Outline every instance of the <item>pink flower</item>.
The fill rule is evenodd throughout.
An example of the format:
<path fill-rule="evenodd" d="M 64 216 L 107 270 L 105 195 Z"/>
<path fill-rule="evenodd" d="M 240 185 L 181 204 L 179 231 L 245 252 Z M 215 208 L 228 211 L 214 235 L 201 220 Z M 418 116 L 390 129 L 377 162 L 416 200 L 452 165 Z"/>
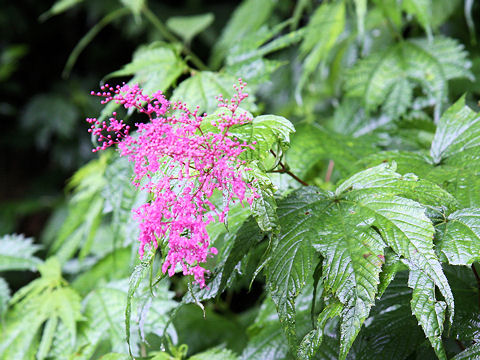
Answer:
<path fill-rule="evenodd" d="M 96 119 L 86 119 L 91 125 L 90 132 L 97 137 L 100 144 L 93 151 L 103 150 L 117 143 L 121 156 L 128 156 L 134 163 L 134 185 L 152 193 L 152 200 L 133 211 L 140 227 L 140 256 L 143 256 L 146 246 L 158 247 L 158 243 L 167 240 L 169 249 L 161 270 L 172 276 L 179 266 L 185 275 L 193 275 L 195 280 L 201 287 L 205 287 L 205 270 L 201 265 L 206 262 L 208 257 L 217 254 L 217 250 L 210 246 L 210 239 L 206 229 L 207 225 L 216 219 L 222 222 L 232 202 L 247 200 L 250 204 L 257 195 L 253 187 L 243 179 L 245 161 L 238 160 L 241 153 L 253 146 L 234 139 L 229 132 L 231 127 L 249 123 L 251 119 L 237 110 L 240 104 L 248 95 L 242 92 L 246 84 L 239 78 L 239 86 L 234 86 L 236 93 L 230 101 L 217 96 L 219 106 L 227 110 L 211 123 L 216 131 L 206 131 L 202 125 L 207 115 L 198 115 L 198 106 L 193 112 L 182 102 L 171 103 L 159 92 L 146 96 L 138 85 L 124 85 L 113 88 L 108 85 L 102 86 L 101 91 L 93 94 L 104 98 L 103 104 L 114 101 L 127 109 L 134 108 L 148 116 L 149 122 L 136 125 L 137 133 L 135 137 L 129 134 L 130 128 L 116 118 L 116 113 L 107 121 L 100 122 Z M 216 189 L 227 195 L 224 209 L 219 209 L 209 200 Z"/>

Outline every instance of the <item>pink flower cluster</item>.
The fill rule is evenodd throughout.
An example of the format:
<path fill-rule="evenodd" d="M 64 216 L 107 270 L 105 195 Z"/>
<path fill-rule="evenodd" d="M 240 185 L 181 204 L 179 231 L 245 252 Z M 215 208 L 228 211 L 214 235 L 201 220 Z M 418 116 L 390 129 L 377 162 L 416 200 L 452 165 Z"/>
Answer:
<path fill-rule="evenodd" d="M 205 286 L 205 269 L 200 265 L 206 262 L 208 256 L 217 254 L 217 250 L 211 246 L 206 226 L 217 219 L 223 221 L 231 203 L 246 200 L 250 204 L 257 195 L 252 185 L 245 181 L 242 172 L 249 170 L 244 165 L 245 161 L 239 160 L 240 154 L 254 145 L 241 142 L 230 134 L 230 128 L 250 122 L 250 118 L 243 112 L 237 111 L 240 104 L 248 95 L 243 91 L 246 84 L 239 78 L 239 86 L 234 86 L 236 93 L 230 101 L 217 96 L 219 106 L 226 111 L 212 119 L 205 114 L 199 116 L 198 109 L 191 112 L 183 102 L 170 103 L 160 91 L 148 96 L 136 85 L 125 85 L 114 88 L 107 85 L 101 87 L 102 92 L 91 93 L 104 98 L 102 104 L 113 101 L 127 108 L 134 108 L 148 116 L 150 122 L 137 124 L 137 133 L 133 136 L 129 134 L 130 128 L 122 120 L 118 121 L 116 112 L 108 121 L 101 122 L 94 118 L 86 119 L 91 125 L 89 132 L 96 136 L 100 144 L 93 151 L 103 150 L 117 143 L 122 156 L 128 156 L 134 163 L 135 176 L 133 181 L 136 186 L 149 191 L 153 199 L 133 211 L 140 223 L 140 256 L 143 256 L 146 246 L 158 247 L 158 243 L 168 239 L 169 250 L 162 268 L 163 272 L 172 277 L 178 264 L 182 269 L 184 275 L 192 275 L 201 287 Z M 223 208 L 219 208 L 209 200 L 216 189 L 226 195 Z"/>

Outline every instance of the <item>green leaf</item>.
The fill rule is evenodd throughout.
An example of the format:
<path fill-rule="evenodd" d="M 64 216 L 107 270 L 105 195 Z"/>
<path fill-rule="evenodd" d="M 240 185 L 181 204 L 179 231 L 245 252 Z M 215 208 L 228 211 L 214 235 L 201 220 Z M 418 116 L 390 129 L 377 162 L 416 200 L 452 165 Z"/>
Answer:
<path fill-rule="evenodd" d="M 33 244 L 33 238 L 26 238 L 22 235 L 13 234 L 11 235 L 5 235 L 0 238 L 0 271 L 21 270 L 25 270 L 36 271 L 38 267 L 42 262 L 42 260 L 32 255 L 39 250 L 41 246 Z"/>
<path fill-rule="evenodd" d="M 411 304 L 412 311 L 431 343 L 434 349 L 436 354 L 440 360 L 446 360 L 447 358 L 442 342 L 443 325 L 445 318 L 447 304 L 443 301 L 437 301 L 435 295 L 435 285 L 429 276 L 421 269 L 417 270 L 411 270 L 408 282 L 408 286 L 413 289 Z"/>
<path fill-rule="evenodd" d="M 205 113 L 212 114 L 218 109 L 218 103 L 214 97 L 221 95 L 226 99 L 234 95 L 234 91 L 233 86 L 238 82 L 237 78 L 231 75 L 217 73 L 204 71 L 205 72 L 198 72 L 182 82 L 174 91 L 171 100 L 172 102 L 181 101 L 185 103 L 190 107 L 199 106 L 199 114 Z M 246 91 L 251 94 L 242 104 L 242 108 L 249 110 L 255 109 L 253 102 L 253 97 L 247 87 Z"/>
<path fill-rule="evenodd" d="M 383 249 L 385 245 L 379 235 L 369 226 L 368 221 L 361 214 L 361 207 L 346 205 L 333 205 L 323 214 L 316 216 L 325 216 L 318 239 L 313 244 L 314 248 L 321 253 L 324 258 L 322 275 L 324 291 L 333 294 L 343 305 L 341 313 L 342 322 L 340 328 L 340 358 L 344 360 L 363 323 L 368 316 L 370 309 L 374 304 L 379 282 L 379 276 L 383 262 Z"/>
<path fill-rule="evenodd" d="M 379 231 L 386 242 L 393 250 L 397 254 L 404 257 L 404 263 L 413 271 L 422 270 L 425 275 L 437 286 L 444 297 L 449 307 L 450 313 L 450 322 L 452 321 L 454 308 L 453 301 L 453 296 L 447 280 L 444 274 L 440 263 L 433 249 L 433 226 L 429 219 L 425 216 L 425 208 L 418 203 L 409 199 L 405 199 L 395 196 L 382 198 L 377 196 L 363 197 L 358 203 L 375 217 L 375 222 L 379 228 Z"/>
<path fill-rule="evenodd" d="M 130 247 L 119 248 L 107 254 L 96 262 L 91 268 L 78 275 L 72 283 L 72 286 L 77 292 L 83 296 L 87 294 L 97 286 L 103 282 L 106 282 L 121 278 L 128 276 L 131 269 L 128 265 L 132 262 L 132 251 Z"/>
<path fill-rule="evenodd" d="M 286 63 L 282 61 L 266 59 L 265 56 L 285 48 L 300 41 L 303 37 L 304 29 L 300 29 L 283 35 L 279 35 L 288 23 L 284 22 L 277 25 L 270 29 L 265 25 L 257 31 L 249 34 L 238 41 L 230 50 L 226 58 L 226 72 L 239 76 L 252 85 L 261 84 L 269 81 L 273 72 L 279 67 Z"/>
<path fill-rule="evenodd" d="M 83 319 L 81 312 L 80 297 L 75 291 L 65 285 L 65 281 L 61 278 L 60 263 L 54 258 L 49 258 L 45 263 L 39 266 L 41 277 L 31 282 L 25 287 L 20 289 L 11 300 L 13 307 L 7 316 L 4 335 L 0 344 L 0 358 L 29 358 L 28 354 L 37 354 L 37 358 L 42 359 L 48 354 L 52 343 L 52 339 L 57 327 L 59 319 L 65 328 L 66 340 L 72 347 L 76 340 L 76 332 L 77 322 Z M 39 331 L 44 322 L 45 326 L 39 345 Z"/>
<path fill-rule="evenodd" d="M 178 35 L 188 44 L 189 44 L 194 37 L 198 34 L 202 32 L 212 24 L 214 20 L 214 15 L 211 13 L 204 13 L 206 14 L 201 14 L 189 16 L 179 16 L 171 17 L 167 20 L 166 24 L 168 28 Z"/>
<path fill-rule="evenodd" d="M 475 79 L 473 73 L 469 70 L 471 67 L 471 63 L 468 59 L 468 54 L 465 50 L 463 45 L 454 39 L 441 36 L 436 36 L 433 40 L 429 41 L 428 39 L 415 39 L 410 40 L 440 62 L 446 79 L 449 80 L 457 78 L 466 78 L 472 81 Z"/>
<path fill-rule="evenodd" d="M 480 260 L 480 209 L 474 208 L 467 208 L 455 212 L 449 215 L 445 222 L 437 226 L 437 235 L 439 239 L 437 246 L 438 251 L 442 253 L 447 258 L 449 263 L 453 265 L 471 265 L 475 262 Z"/>
<path fill-rule="evenodd" d="M 412 98 L 412 89 L 416 86 L 420 86 L 434 102 L 437 118 L 446 96 L 447 80 L 444 69 L 440 60 L 413 42 L 407 41 L 394 45 L 383 51 L 378 51 L 363 59 L 347 72 L 345 87 L 347 95 L 362 98 L 367 111 L 374 111 L 379 105 L 383 105 L 383 110 L 396 119 L 405 113 L 406 109 L 411 106 Z M 392 91 L 395 95 L 389 95 Z"/>
<path fill-rule="evenodd" d="M 249 167 L 251 170 L 247 172 L 248 180 L 252 185 L 259 196 L 254 198 L 250 208 L 252 214 L 255 218 L 261 230 L 266 232 L 270 231 L 274 231 L 279 227 L 277 212 L 276 214 L 277 204 L 274 196 L 275 188 L 272 182 L 266 173 L 259 168 L 255 163 L 249 163 Z"/>
<path fill-rule="evenodd" d="M 191 303 L 204 300 L 215 297 L 223 292 L 227 286 L 232 284 L 235 274 L 244 275 L 239 268 L 241 263 L 257 244 L 263 240 L 265 234 L 259 227 L 253 217 L 248 217 L 236 230 L 235 226 L 229 226 L 229 233 L 225 234 L 225 247 L 220 252 L 218 256 L 219 263 L 213 271 L 213 275 L 209 280 L 206 287 L 202 289 L 195 287 L 194 290 L 195 299 L 190 292 L 186 293 L 182 302 Z"/>
<path fill-rule="evenodd" d="M 321 193 L 316 188 L 308 188 L 302 191 L 298 191 L 279 203 L 278 211 L 279 221 L 282 226 L 280 236 L 275 240 L 267 268 L 267 284 L 269 292 L 276 305 L 279 317 L 291 348 L 296 349 L 295 308 L 295 300 L 311 275 L 314 258 L 314 253 L 312 249 L 312 243 L 316 238 L 315 226 L 318 222 L 318 217 L 330 203 L 328 197 Z"/>
<path fill-rule="evenodd" d="M 270 151 L 272 149 L 277 149 L 273 146 L 277 143 L 281 150 L 284 151 L 290 146 L 290 134 L 294 133 L 295 129 L 292 123 L 284 117 L 272 115 L 263 115 L 253 118 L 252 122 L 251 122 L 236 128 L 231 129 L 232 135 L 250 144 L 254 144 L 254 150 L 248 152 L 253 159 L 258 159 L 263 160 L 271 156 Z"/>
<path fill-rule="evenodd" d="M 37 354 L 37 359 L 42 360 L 46 357 L 49 351 L 52 344 L 53 337 L 57 327 L 58 323 L 58 317 L 50 317 L 47 321 L 43 330 L 43 335 L 39 347 Z"/>
<path fill-rule="evenodd" d="M 150 94 L 156 91 L 166 91 L 187 68 L 186 64 L 179 56 L 175 48 L 162 42 L 155 42 L 148 45 L 139 47 L 134 53 L 132 61 L 121 69 L 110 73 L 106 78 L 129 76 L 134 76 L 129 82 L 131 84 L 139 84 L 143 89 L 145 94 Z"/>
<path fill-rule="evenodd" d="M 333 302 L 335 303 L 330 304 L 325 307 L 318 317 L 316 326 L 317 328 L 308 333 L 304 338 L 301 343 L 298 350 L 297 357 L 300 359 L 312 359 L 317 352 L 323 340 L 323 329 L 325 326 L 328 319 L 338 316 L 341 314 L 343 308 L 342 304 L 338 302 Z"/>
<path fill-rule="evenodd" d="M 389 285 L 385 292 L 372 309 L 371 315 L 368 320 L 369 325 L 362 330 L 357 343 L 361 347 L 356 349 L 355 358 L 361 360 L 375 359 L 382 360 L 398 360 L 405 359 L 417 349 L 424 341 L 424 335 L 419 327 L 415 318 L 411 312 L 410 300 L 413 292 L 407 287 L 408 274 L 405 270 L 397 274 L 394 281 Z"/>
<path fill-rule="evenodd" d="M 54 254 L 63 263 L 70 259 L 79 248 L 86 247 L 82 252 L 82 257 L 87 255 L 90 251 L 93 244 L 93 239 L 101 222 L 104 205 L 104 200 L 101 195 L 105 182 L 104 174 L 111 154 L 107 152 L 102 154 L 101 158 L 91 161 L 77 171 L 69 182 L 67 188 L 74 188 L 73 195 L 69 201 L 68 206 L 68 215 L 58 233 L 56 238 L 49 251 L 50 254 Z"/>
<path fill-rule="evenodd" d="M 304 85 L 320 63 L 326 59 L 330 51 L 343 31 L 345 26 L 345 5 L 344 1 L 337 1 L 337 2 L 321 4 L 313 14 L 307 27 L 305 37 L 300 49 L 302 57 L 305 57 L 304 68 L 296 91 L 298 98 Z"/>
<path fill-rule="evenodd" d="M 107 167 L 105 171 L 105 186 L 103 189 L 102 194 L 106 201 L 106 208 L 111 209 L 112 214 L 112 218 L 110 226 L 113 233 L 115 244 L 121 246 L 125 246 L 137 240 L 139 235 L 138 223 L 133 217 L 132 210 L 147 202 L 148 198 L 148 192 L 137 189 L 132 183 L 132 179 L 134 175 L 133 163 L 125 157 L 116 157 Z"/>
<path fill-rule="evenodd" d="M 109 345 L 112 352 L 124 353 L 128 350 L 125 340 L 125 309 L 127 305 L 128 291 L 128 280 L 124 279 L 107 284 L 92 291 L 84 300 L 85 304 L 84 313 L 86 320 L 80 330 L 75 352 L 78 359 L 91 359 L 96 350 L 105 340 Z M 176 336 L 175 332 L 171 326 L 166 329 L 168 321 L 168 312 L 177 304 L 171 300 L 173 293 L 168 290 L 168 284 L 160 281 L 153 299 L 147 281 L 138 286 L 137 292 L 131 300 L 131 309 L 134 309 L 132 316 L 135 320 L 130 323 L 130 342 L 134 356 L 138 356 L 140 352 L 139 346 L 142 342 L 141 330 L 142 326 L 145 334 L 154 334 L 161 337 L 165 331 L 171 336 Z M 151 298 L 151 303 L 146 300 Z"/>
<path fill-rule="evenodd" d="M 132 357 L 130 338 L 131 331 L 130 327 L 131 317 L 131 312 L 132 302 L 134 298 L 136 290 L 137 290 L 142 280 L 150 269 L 151 269 L 155 253 L 154 251 L 150 251 L 145 258 L 140 264 L 136 266 L 133 272 L 130 277 L 129 282 L 125 311 L 125 324 L 126 340 L 129 348 L 129 352 Z"/>
<path fill-rule="evenodd" d="M 444 113 L 439 122 L 431 148 L 431 155 L 435 163 L 439 163 L 447 158 L 460 154 L 465 151 L 480 146 L 480 116 L 465 105 L 465 96 L 463 96 Z"/>
<path fill-rule="evenodd" d="M 275 0 L 267 0 L 259 2 L 254 0 L 244 0 L 238 8 L 234 12 L 232 16 L 223 30 L 220 39 L 216 42 L 211 60 L 213 68 L 217 68 L 233 46 L 240 40 L 246 36 L 255 32 L 271 17 L 276 4 Z"/>
<path fill-rule="evenodd" d="M 278 211 L 281 230 L 270 255 L 267 267 L 267 285 L 274 301 L 291 348 L 296 348 L 294 300 L 301 290 L 312 269 L 312 247 L 320 252 L 323 259 L 322 275 L 324 296 L 332 295 L 342 303 L 340 334 L 340 358 L 345 359 L 350 348 L 369 312 L 379 291 L 380 276 L 385 260 L 384 248 L 388 247 L 389 264 L 383 278 L 382 293 L 397 269 L 398 256 L 412 272 L 421 271 L 431 282 L 425 282 L 425 287 L 415 290 L 433 292 L 437 286 L 449 307 L 451 322 L 453 315 L 453 296 L 439 261 L 433 249 L 433 225 L 425 214 L 426 207 L 408 197 L 427 203 L 435 204 L 439 202 L 449 203 L 453 209 L 457 204 L 450 194 L 433 184 L 420 180 L 412 174 L 403 176 L 395 172 L 395 166 L 384 164 L 358 173 L 343 182 L 333 194 L 323 194 L 314 188 L 301 188 L 279 203 Z M 321 334 L 311 333 L 312 347 L 321 342 Z M 435 303 L 426 303 L 424 311 L 435 311 Z M 431 324 L 425 322 L 420 321 L 428 336 Z"/>

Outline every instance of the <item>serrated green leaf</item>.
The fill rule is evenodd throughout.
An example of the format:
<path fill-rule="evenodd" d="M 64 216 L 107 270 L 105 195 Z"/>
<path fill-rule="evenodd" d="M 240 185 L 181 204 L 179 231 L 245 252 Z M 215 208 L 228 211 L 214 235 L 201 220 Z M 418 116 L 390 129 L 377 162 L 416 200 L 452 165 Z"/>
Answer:
<path fill-rule="evenodd" d="M 444 113 L 439 122 L 431 148 L 431 155 L 435 163 L 439 163 L 446 158 L 459 154 L 464 151 L 480 146 L 480 116 L 465 105 L 465 96 L 463 96 Z"/>
<path fill-rule="evenodd" d="M 318 240 L 314 241 L 313 247 L 324 256 L 323 269 L 323 281 L 324 291 L 333 294 L 343 305 L 341 316 L 342 320 L 340 328 L 340 359 L 345 359 L 350 348 L 369 312 L 375 301 L 375 296 L 379 282 L 379 276 L 383 262 L 383 249 L 385 245 L 379 235 L 369 226 L 368 219 L 361 215 L 361 209 L 354 206 L 333 205 L 323 214 L 326 218 L 321 226 Z"/>
<path fill-rule="evenodd" d="M 211 13 L 204 13 L 206 14 L 201 14 L 189 16 L 179 16 L 171 17 L 167 20 L 166 24 L 168 28 L 178 35 L 179 35 L 188 45 L 195 36 L 203 31 L 211 25 L 214 20 L 214 15 Z"/>
<path fill-rule="evenodd" d="M 405 109 L 411 105 L 412 95 L 412 89 L 417 85 L 421 86 L 424 90 L 435 102 L 435 116 L 439 118 L 439 112 L 445 99 L 447 85 L 443 67 L 440 60 L 413 42 L 408 41 L 392 46 L 385 50 L 376 52 L 360 61 L 347 72 L 345 87 L 348 95 L 362 98 L 367 111 L 375 110 L 379 105 L 383 105 L 383 109 L 396 118 L 404 114 Z M 388 95 L 391 91 L 395 92 L 400 100 L 398 105 L 393 98 L 388 101 Z M 387 109 L 387 99 L 389 104 L 395 106 Z"/>
<path fill-rule="evenodd" d="M 335 191 L 336 196 L 343 196 L 344 193 L 347 198 L 351 195 L 358 199 L 370 195 L 377 197 L 380 195 L 400 195 L 422 203 L 426 205 L 436 205 L 440 203 L 444 206 L 453 211 L 458 207 L 458 203 L 452 195 L 435 184 L 428 181 L 420 179 L 414 174 L 410 173 L 401 175 L 396 172 L 396 163 L 384 163 L 360 172 L 352 176 L 339 185 Z"/>
<path fill-rule="evenodd" d="M 173 47 L 161 42 L 155 42 L 148 45 L 139 47 L 136 51 L 133 56 L 132 62 L 126 65 L 120 70 L 110 73 L 106 78 L 129 76 L 134 76 L 128 83 L 135 84 L 139 84 L 143 89 L 145 94 L 150 94 L 156 91 L 166 91 L 187 68 L 184 62 Z"/>
<path fill-rule="evenodd" d="M 267 285 L 271 296 L 276 305 L 280 320 L 284 329 L 291 348 L 296 349 L 295 308 L 295 300 L 311 274 L 314 257 L 312 250 L 312 243 L 317 237 L 314 227 L 318 221 L 318 217 L 330 203 L 329 198 L 314 188 L 309 188 L 296 192 L 279 203 L 278 214 L 282 226 L 280 235 L 275 241 L 267 268 Z"/>
<path fill-rule="evenodd" d="M 375 219 L 383 238 L 393 251 L 404 258 L 404 263 L 413 271 L 421 270 L 439 289 L 446 301 L 450 312 L 449 322 L 453 320 L 454 305 L 453 304 L 453 296 L 447 280 L 444 274 L 440 263 L 433 249 L 433 226 L 429 219 L 425 216 L 425 208 L 415 201 L 394 196 L 383 198 L 384 199 L 373 196 L 364 198 L 358 203 L 363 207 L 373 212 Z"/>
<path fill-rule="evenodd" d="M 81 168 L 74 174 L 67 187 L 69 189 L 74 189 L 73 195 L 69 201 L 68 206 L 68 215 L 58 233 L 56 238 L 49 251 L 50 254 L 54 254 L 63 263 L 72 257 L 77 250 L 83 246 L 88 248 L 82 251 L 83 256 L 87 255 L 92 245 L 93 239 L 99 226 L 102 215 L 104 202 L 101 193 L 105 185 L 104 173 L 112 153 L 106 152 L 98 159 L 91 161 Z"/>
<path fill-rule="evenodd" d="M 33 238 L 26 238 L 22 235 L 13 234 L 11 235 L 5 235 L 0 238 L 0 271 L 21 270 L 25 270 L 36 271 L 38 267 L 42 262 L 42 260 L 32 255 L 42 247 L 33 243 Z"/>
<path fill-rule="evenodd" d="M 80 298 L 77 293 L 67 286 L 61 276 L 59 262 L 54 258 L 49 258 L 45 263 L 39 266 L 41 277 L 31 282 L 26 286 L 18 291 L 11 300 L 13 307 L 7 318 L 5 328 L 5 335 L 0 342 L 0 358 L 29 358 L 26 354 L 37 354 L 37 358 L 42 358 L 48 354 L 52 341 L 53 334 L 59 319 L 65 327 L 66 339 L 71 345 L 75 343 L 77 322 L 82 320 Z M 44 332 L 40 337 L 39 330 L 44 322 L 47 322 Z M 37 343 L 41 337 L 40 345 Z"/>
<path fill-rule="evenodd" d="M 84 300 L 85 304 L 84 313 L 86 321 L 79 331 L 79 338 L 75 351 L 78 359 L 90 359 L 102 342 L 107 341 L 110 345 L 111 352 L 128 353 L 128 347 L 126 343 L 125 323 L 125 311 L 129 291 L 128 278 L 107 284 L 92 291 Z M 171 336 L 177 336 L 171 326 L 166 329 L 168 318 L 167 313 L 177 304 L 171 300 L 173 293 L 168 290 L 168 284 L 161 282 L 156 289 L 157 293 L 153 299 L 147 281 L 137 287 L 137 293 L 130 300 L 130 308 L 134 310 L 132 316 L 135 320 L 130 323 L 130 334 L 132 353 L 137 357 L 140 351 L 139 346 L 142 341 L 140 332 L 142 327 L 145 334 L 155 334 L 160 337 L 166 332 Z M 145 302 L 151 298 L 151 303 L 145 309 Z"/>
<path fill-rule="evenodd" d="M 413 39 L 411 41 L 423 49 L 440 62 L 446 79 L 449 80 L 456 78 L 466 78 L 472 81 L 474 80 L 474 76 L 470 70 L 471 66 L 471 63 L 468 59 L 468 53 L 464 50 L 464 46 L 459 42 L 454 39 L 441 36 L 436 36 L 431 42 L 427 39 Z"/>
<path fill-rule="evenodd" d="M 342 304 L 338 302 L 333 303 L 328 305 L 323 310 L 318 317 L 316 327 L 317 325 L 317 329 L 313 330 L 306 335 L 302 341 L 299 347 L 297 355 L 298 359 L 312 359 L 317 352 L 323 340 L 323 329 L 328 319 L 338 316 L 341 314 L 343 308 Z"/>
<path fill-rule="evenodd" d="M 363 329 L 359 336 L 359 345 L 360 349 L 356 349 L 355 358 L 361 360 L 368 360 L 373 358 L 377 360 L 401 360 L 407 358 L 410 354 L 414 353 L 416 348 L 424 342 L 424 335 L 411 311 L 410 303 L 412 292 L 407 286 L 408 274 L 405 270 L 395 275 L 395 280 L 391 283 L 372 309 L 371 315 L 367 321 L 369 325 Z"/>
<path fill-rule="evenodd" d="M 439 238 L 437 245 L 437 249 L 447 258 L 449 263 L 453 265 L 470 265 L 477 261 L 480 261 L 480 209 L 474 208 L 466 208 L 450 214 L 445 222 L 437 226 L 437 235 Z"/>
<path fill-rule="evenodd" d="M 274 145 L 278 144 L 280 148 L 284 151 L 290 146 L 290 134 L 294 133 L 295 129 L 292 123 L 284 117 L 272 115 L 264 115 L 255 117 L 250 123 L 231 129 L 231 134 L 235 137 L 250 144 L 254 144 L 254 150 L 248 150 L 249 155 L 256 159 L 264 159 L 271 156 L 270 150 L 274 149 Z"/>
<path fill-rule="evenodd" d="M 446 360 L 447 358 L 442 342 L 443 324 L 445 320 L 446 308 L 447 306 L 445 302 L 436 300 L 435 293 L 435 285 L 430 276 L 426 274 L 422 269 L 417 270 L 410 270 L 408 284 L 413 290 L 411 303 L 412 311 L 431 343 L 434 349 L 436 354 L 440 360 Z"/>
<path fill-rule="evenodd" d="M 238 79 L 231 75 L 204 71 L 196 73 L 189 78 L 180 83 L 173 93 L 171 100 L 172 102 L 179 101 L 186 103 L 189 107 L 199 106 L 198 114 L 201 114 L 205 112 L 209 114 L 214 113 L 218 107 L 218 103 L 214 97 L 221 95 L 226 99 L 234 95 L 233 85 L 237 84 Z M 249 110 L 255 109 L 253 102 L 253 96 L 251 95 L 242 103 L 242 108 Z M 248 88 L 245 91 L 251 94 Z"/>

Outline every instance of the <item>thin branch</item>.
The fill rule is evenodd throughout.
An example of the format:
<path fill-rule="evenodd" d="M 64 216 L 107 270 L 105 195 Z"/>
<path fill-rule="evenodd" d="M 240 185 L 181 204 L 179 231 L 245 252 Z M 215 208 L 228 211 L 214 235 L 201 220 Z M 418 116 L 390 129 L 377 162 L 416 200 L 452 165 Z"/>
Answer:
<path fill-rule="evenodd" d="M 325 182 L 330 182 L 331 176 L 333 172 L 333 169 L 335 164 L 333 160 L 329 160 L 327 171 L 325 178 Z"/>
<path fill-rule="evenodd" d="M 272 170 L 268 172 L 277 173 L 283 173 L 288 175 L 304 186 L 309 186 L 309 184 L 304 181 L 297 176 L 289 170 L 288 169 L 280 160 L 278 164 L 281 168 L 282 169 Z M 275 157 L 277 156 L 273 150 L 270 150 L 270 151 Z"/>
<path fill-rule="evenodd" d="M 154 25 L 163 37 L 167 40 L 171 42 L 179 42 L 176 36 L 172 34 L 159 18 L 147 7 L 145 6 L 142 10 L 147 19 Z M 202 62 L 200 58 L 193 53 L 189 48 L 183 44 L 183 52 L 190 57 L 192 62 L 198 69 L 203 71 L 208 70 L 208 67 Z"/>

